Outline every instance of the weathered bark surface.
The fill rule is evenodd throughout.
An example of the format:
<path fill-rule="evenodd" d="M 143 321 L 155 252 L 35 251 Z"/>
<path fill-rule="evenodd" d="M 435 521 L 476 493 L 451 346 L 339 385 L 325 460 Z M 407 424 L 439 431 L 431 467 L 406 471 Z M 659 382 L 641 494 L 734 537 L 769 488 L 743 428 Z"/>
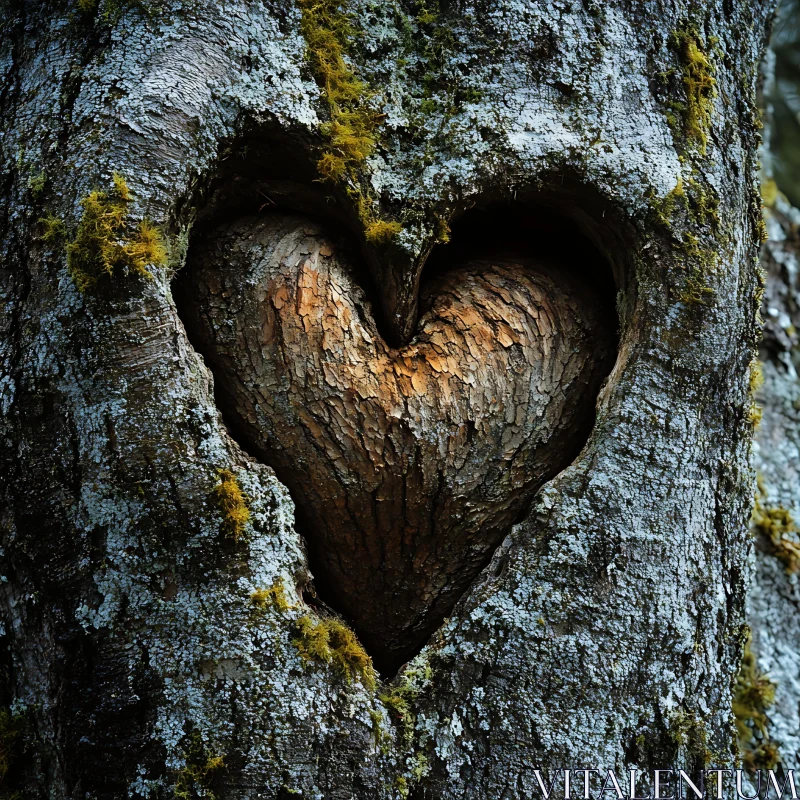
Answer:
<path fill-rule="evenodd" d="M 291 789 L 308 798 L 523 798 L 537 792 L 533 769 L 582 764 L 621 768 L 731 762 L 730 683 L 740 657 L 751 490 L 748 370 L 756 343 L 758 195 L 754 185 L 758 131 L 753 94 L 771 3 L 737 0 L 698 4 L 637 1 L 450 3 L 436 14 L 413 4 L 353 2 L 352 62 L 383 119 L 376 148 L 364 165 L 360 196 L 374 218 L 396 220 L 402 229 L 389 249 L 373 246 L 362 234 L 352 193 L 315 183 L 317 150 L 326 140 L 324 96 L 308 71 L 298 9 L 282 2 L 124 2 L 110 22 L 64 4 L 5 3 L 0 56 L 2 295 L 2 605 L 15 711 L 25 711 L 38 754 L 26 764 L 26 792 L 60 798 L 170 797 L 177 782 L 227 798 L 286 797 Z M 539 490 L 524 521 L 515 526 L 425 648 L 390 686 L 347 680 L 333 661 L 303 659 L 296 643 L 303 618 L 315 618 L 299 588 L 312 581 L 288 492 L 269 468 L 241 450 L 215 407 L 210 371 L 189 343 L 171 296 L 171 278 L 201 239 L 190 234 L 221 216 L 249 216 L 271 201 L 286 211 L 322 210 L 360 243 L 384 315 L 398 340 L 415 324 L 416 291 L 427 256 L 443 248 L 441 228 L 473 206 L 537 202 L 573 219 L 608 259 L 616 281 L 620 344 L 616 363 L 598 398 L 594 428 L 580 456 Z M 133 222 L 147 215 L 169 235 L 170 261 L 148 280 L 118 272 L 82 295 L 68 274 L 64 241 L 41 240 L 43 215 L 60 216 L 72 238 L 89 191 L 109 188 L 114 170 L 128 178 Z M 220 470 L 233 470 L 248 498 L 250 518 L 238 541 L 227 535 L 215 492 Z M 251 592 L 284 585 L 289 604 L 253 605 Z M 225 767 L 198 778 L 198 760 L 223 755 Z M 289 178 L 303 187 L 282 195 L 270 190 Z"/>
<path fill-rule="evenodd" d="M 379 667 L 393 671 L 418 651 L 450 611 L 541 485 L 569 464 L 585 441 L 600 383 L 613 365 L 615 325 L 597 293 L 569 275 L 569 266 L 517 260 L 471 261 L 431 281 L 423 288 L 418 333 L 408 345 L 396 350 L 384 344 L 371 308 L 344 254 L 322 230 L 300 217 L 273 214 L 228 225 L 199 242 L 186 269 L 183 316 L 215 371 L 219 396 L 241 436 L 291 490 L 322 595 L 350 620 Z"/>
<path fill-rule="evenodd" d="M 761 349 L 764 384 L 757 397 L 763 409 L 763 418 L 757 432 L 754 459 L 760 480 L 759 502 L 766 513 L 788 511 L 796 520 L 800 518 L 800 388 L 796 366 L 800 309 L 797 292 L 800 262 L 800 213 L 789 205 L 784 197 L 778 197 L 773 207 L 767 210 L 767 221 L 770 238 L 765 246 L 762 262 L 767 273 L 767 288 L 764 300 L 765 331 Z M 800 589 L 798 582 L 800 563 L 787 558 L 800 540 L 796 523 L 777 533 L 785 535 L 786 543 L 774 542 L 767 532 L 756 528 L 753 583 L 748 600 L 748 620 L 753 631 L 753 648 L 758 658 L 760 669 L 775 683 L 775 703 L 769 710 L 769 735 L 777 744 L 784 766 L 792 767 L 800 762 Z"/>

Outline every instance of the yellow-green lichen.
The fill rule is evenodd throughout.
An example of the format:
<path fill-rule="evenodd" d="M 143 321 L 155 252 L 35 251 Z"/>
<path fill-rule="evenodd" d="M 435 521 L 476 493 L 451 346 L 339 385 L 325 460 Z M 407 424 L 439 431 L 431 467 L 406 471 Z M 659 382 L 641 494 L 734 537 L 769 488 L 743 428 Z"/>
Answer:
<path fill-rule="evenodd" d="M 653 200 L 652 205 L 657 218 L 660 223 L 667 228 L 671 228 L 673 223 L 673 217 L 679 202 L 684 203 L 686 195 L 682 176 L 679 176 L 675 186 L 661 201 Z"/>
<path fill-rule="evenodd" d="M 773 178 L 765 178 L 761 184 L 761 194 L 763 206 L 767 208 L 773 208 L 777 202 L 779 194 L 777 183 Z"/>
<path fill-rule="evenodd" d="M 699 265 L 695 265 L 686 279 L 682 290 L 679 296 L 681 302 L 691 305 L 708 305 L 713 301 L 715 294 L 713 288 L 708 285 L 705 271 Z"/>
<path fill-rule="evenodd" d="M 279 577 L 269 589 L 257 589 L 252 592 L 250 596 L 251 601 L 257 608 L 262 609 L 273 607 L 282 612 L 287 611 L 292 608 L 287 599 L 283 582 Z"/>
<path fill-rule="evenodd" d="M 750 363 L 749 372 L 749 393 L 754 396 L 759 389 L 763 386 L 764 378 L 763 368 L 758 358 L 754 358 Z"/>
<path fill-rule="evenodd" d="M 374 691 L 376 687 L 376 674 L 370 658 L 352 631 L 341 621 L 332 617 L 316 618 L 306 615 L 299 618 L 296 623 L 297 636 L 293 639 L 293 643 L 304 661 L 319 661 L 329 664 L 342 674 L 349 684 L 357 677 L 368 691 Z"/>
<path fill-rule="evenodd" d="M 380 711 L 376 709 L 370 709 L 369 713 L 372 724 L 373 736 L 376 747 L 381 746 L 387 738 L 387 737 L 383 728 L 383 717 Z"/>
<path fill-rule="evenodd" d="M 167 254 L 160 231 L 145 218 L 135 227 L 129 223 L 128 212 L 131 196 L 125 179 L 116 172 L 113 177 L 113 188 L 107 192 L 95 190 L 81 201 L 83 213 L 73 240 L 67 244 L 67 263 L 69 272 L 79 290 L 83 292 L 95 285 L 101 278 L 110 276 L 120 271 L 137 274 L 143 277 L 152 277 L 148 267 L 165 265 Z"/>
<path fill-rule="evenodd" d="M 768 241 L 769 237 L 767 225 L 762 210 L 756 217 L 755 223 L 756 227 L 756 234 L 758 241 L 762 244 Z"/>
<path fill-rule="evenodd" d="M 681 110 L 683 132 L 688 140 L 694 143 L 701 154 L 706 152 L 713 102 L 716 95 L 716 81 L 714 75 L 715 69 L 698 34 L 688 30 L 680 30 L 673 32 L 672 43 L 679 55 L 681 66 L 681 74 L 686 98 L 685 105 Z"/>
<path fill-rule="evenodd" d="M 763 415 L 763 411 L 761 407 L 756 401 L 755 396 L 758 390 L 763 384 L 764 379 L 762 365 L 755 357 L 750 363 L 749 374 L 749 390 L 750 406 L 748 410 L 748 420 L 756 427 L 760 424 Z"/>
<path fill-rule="evenodd" d="M 366 86 L 355 74 L 344 58 L 348 43 L 355 34 L 350 16 L 343 12 L 341 0 L 297 0 L 302 14 L 301 31 L 306 41 L 308 58 L 314 73 L 322 88 L 330 112 L 330 121 L 324 124 L 323 131 L 329 139 L 318 164 L 319 173 L 326 179 L 337 182 L 347 177 L 355 180 L 363 163 L 373 151 L 376 143 L 375 130 L 378 123 L 377 114 L 366 105 Z"/>
<path fill-rule="evenodd" d="M 245 531 L 245 527 L 250 518 L 250 513 L 245 496 L 234 473 L 227 469 L 221 469 L 219 473 L 219 483 L 215 486 L 214 491 L 218 505 L 223 515 L 223 531 L 235 540 L 239 539 Z"/>
<path fill-rule="evenodd" d="M 403 228 L 397 221 L 389 221 L 372 219 L 365 222 L 364 233 L 366 241 L 377 244 L 385 244 L 392 241 Z"/>
<path fill-rule="evenodd" d="M 687 196 L 691 217 L 700 224 L 708 225 L 715 229 L 719 227 L 719 198 L 712 188 L 705 188 L 701 182 L 690 176 L 687 182 L 688 186 Z"/>
<path fill-rule="evenodd" d="M 754 533 L 763 536 L 767 542 L 772 553 L 777 558 L 784 564 L 788 572 L 793 573 L 800 572 L 800 534 L 790 510 L 778 505 L 768 505 L 764 502 L 766 494 L 763 481 L 759 476 L 758 485 L 751 521 Z"/>
<path fill-rule="evenodd" d="M 323 180 L 342 185 L 355 204 L 367 241 L 381 245 L 391 242 L 402 229 L 399 222 L 383 220 L 375 216 L 373 209 L 374 201 L 370 191 L 363 188 L 362 174 L 367 160 L 376 147 L 378 128 L 383 117 L 368 105 L 372 95 L 345 59 L 350 43 L 357 34 L 351 16 L 345 12 L 343 3 L 339 0 L 298 0 L 301 16 L 301 31 L 307 43 L 307 57 L 327 103 L 330 119 L 320 127 L 327 140 L 317 164 L 318 171 Z"/>
<path fill-rule="evenodd" d="M 63 220 L 49 212 L 38 220 L 42 227 L 42 233 L 39 238 L 46 243 L 51 243 L 57 241 L 66 235 L 66 229 Z"/>
<path fill-rule="evenodd" d="M 450 225 L 447 219 L 443 217 L 438 217 L 436 227 L 436 241 L 441 244 L 446 244 L 450 242 L 451 230 Z"/>
<path fill-rule="evenodd" d="M 410 666 L 406 668 L 396 683 L 391 687 L 390 691 L 379 696 L 379 700 L 383 703 L 397 727 L 405 747 L 410 747 L 413 737 L 415 722 L 415 717 L 412 710 L 412 705 L 422 689 L 423 685 L 429 682 L 432 677 L 432 671 L 430 665 L 426 662 L 419 666 Z"/>
<path fill-rule="evenodd" d="M 47 181 L 46 171 L 42 170 L 37 174 L 31 176 L 28 180 L 28 187 L 34 199 L 38 199 L 46 187 Z"/>
<path fill-rule="evenodd" d="M 779 744 L 769 737 L 769 719 L 766 712 L 774 702 L 776 685 L 758 669 L 757 659 L 751 648 L 751 641 L 748 637 L 744 650 L 742 661 L 735 685 L 732 706 L 736 724 L 738 745 L 744 767 L 751 773 L 758 769 L 774 769 L 780 761 Z"/>
<path fill-rule="evenodd" d="M 673 189 L 660 199 L 651 196 L 650 203 L 654 219 L 670 233 L 676 253 L 680 256 L 680 264 L 688 270 L 678 297 L 680 301 L 690 305 L 709 305 L 714 302 L 715 292 L 709 281 L 718 268 L 720 257 L 718 250 L 719 200 L 712 188 L 706 189 L 702 183 L 693 176 L 698 173 L 694 172 L 686 180 L 680 175 Z"/>
<path fill-rule="evenodd" d="M 219 755 L 212 755 L 202 740 L 200 734 L 195 731 L 189 736 L 185 752 L 185 766 L 177 772 L 175 779 L 174 796 L 177 800 L 192 800 L 199 796 L 212 800 L 216 800 L 216 795 L 212 788 L 214 778 L 225 766 L 224 757 Z"/>
<path fill-rule="evenodd" d="M 669 730 L 671 738 L 679 750 L 690 757 L 701 759 L 704 764 L 710 764 L 714 759 L 714 755 L 708 746 L 708 735 L 707 730 L 701 719 L 692 712 L 679 711 L 670 716 L 670 726 Z"/>

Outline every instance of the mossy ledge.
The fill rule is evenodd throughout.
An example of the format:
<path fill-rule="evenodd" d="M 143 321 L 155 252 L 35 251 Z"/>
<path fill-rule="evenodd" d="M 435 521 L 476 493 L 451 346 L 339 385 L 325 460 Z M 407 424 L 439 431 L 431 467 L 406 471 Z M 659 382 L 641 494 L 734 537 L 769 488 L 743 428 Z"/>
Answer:
<path fill-rule="evenodd" d="M 146 278 L 152 277 L 148 267 L 163 266 L 167 261 L 167 252 L 160 231 L 145 218 L 136 226 L 132 226 L 129 221 L 130 191 L 124 178 L 118 173 L 113 174 L 113 188 L 107 192 L 95 190 L 81 200 L 83 214 L 73 239 L 67 245 L 67 264 L 69 273 L 79 290 L 83 293 L 97 284 L 102 278 L 114 276 L 120 272 L 133 273 Z M 54 230 L 51 224 L 45 231 L 46 236 Z"/>
<path fill-rule="evenodd" d="M 351 684 L 357 677 L 368 691 L 374 691 L 377 683 L 376 673 L 370 658 L 352 631 L 341 621 L 332 617 L 316 618 L 306 614 L 296 621 L 297 636 L 292 641 L 304 661 L 320 661 L 331 665 Z"/>
<path fill-rule="evenodd" d="M 337 0 L 298 0 L 301 16 L 301 31 L 307 43 L 307 58 L 328 107 L 330 119 L 322 125 L 322 132 L 327 140 L 316 166 L 322 180 L 343 186 L 356 208 L 367 242 L 378 245 L 385 245 L 391 242 L 402 229 L 400 222 L 381 219 L 373 212 L 374 199 L 370 190 L 364 188 L 362 175 L 368 158 L 376 147 L 381 115 L 369 107 L 370 92 L 344 59 L 350 44 L 356 33 L 351 16 L 344 11 L 344 4 Z"/>

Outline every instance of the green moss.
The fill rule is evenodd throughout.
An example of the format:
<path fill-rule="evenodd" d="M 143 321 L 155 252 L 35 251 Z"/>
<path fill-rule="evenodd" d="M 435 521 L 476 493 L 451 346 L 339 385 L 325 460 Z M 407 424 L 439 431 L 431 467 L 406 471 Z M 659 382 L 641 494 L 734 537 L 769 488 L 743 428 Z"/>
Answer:
<path fill-rule="evenodd" d="M 755 222 L 756 226 L 756 235 L 759 242 L 763 244 L 769 239 L 768 229 L 762 212 L 757 215 Z"/>
<path fill-rule="evenodd" d="M 676 186 L 660 201 L 653 201 L 653 207 L 659 221 L 663 225 L 669 229 L 672 225 L 672 220 L 679 202 L 684 203 L 686 196 L 682 176 L 679 176 Z"/>
<path fill-rule="evenodd" d="M 685 103 L 679 110 L 682 121 L 683 132 L 687 139 L 695 144 L 700 154 L 705 154 L 706 150 L 714 98 L 716 94 L 716 81 L 714 75 L 715 70 L 698 34 L 688 30 L 677 30 L 672 34 L 672 45 L 677 50 L 681 63 L 681 75 L 686 98 Z"/>
<path fill-rule="evenodd" d="M 113 177 L 113 189 L 108 192 L 95 190 L 82 200 L 83 214 L 73 240 L 67 244 L 67 262 L 69 272 L 79 290 L 83 292 L 92 287 L 103 277 L 109 277 L 118 272 L 134 273 L 147 278 L 151 277 L 148 267 L 165 265 L 167 256 L 160 231 L 145 219 L 133 228 L 128 221 L 128 207 L 131 201 L 130 191 L 124 178 L 116 172 Z"/>
<path fill-rule="evenodd" d="M 42 225 L 43 231 L 39 238 L 42 241 L 49 243 L 54 242 L 66 236 L 66 227 L 61 219 L 50 213 L 48 213 L 37 221 Z"/>
<path fill-rule="evenodd" d="M 306 614 L 297 620 L 297 635 L 293 642 L 304 661 L 319 661 L 332 665 L 350 684 L 356 678 L 360 679 L 364 687 L 369 691 L 374 691 L 376 687 L 376 674 L 370 658 L 352 631 L 337 618 L 314 618 Z"/>
<path fill-rule="evenodd" d="M 292 607 L 287 600 L 285 589 L 282 579 L 278 578 L 269 589 L 258 589 L 252 592 L 250 597 L 251 601 L 257 608 L 264 609 L 269 607 L 273 607 L 282 612 L 288 611 Z"/>
<path fill-rule="evenodd" d="M 763 368 L 758 358 L 754 358 L 750 363 L 749 376 L 749 391 L 752 397 L 763 386 L 764 378 Z"/>
<path fill-rule="evenodd" d="M 773 208 L 777 201 L 779 194 L 777 183 L 773 178 L 767 178 L 761 182 L 761 193 L 763 205 L 768 208 Z"/>
<path fill-rule="evenodd" d="M 448 220 L 443 217 L 437 217 L 436 236 L 436 240 L 438 243 L 445 244 L 449 243 L 451 232 L 450 226 Z"/>
<path fill-rule="evenodd" d="M 199 733 L 195 731 L 189 735 L 185 751 L 185 765 L 177 774 L 175 779 L 174 796 L 177 800 L 193 800 L 197 797 L 204 797 L 210 800 L 216 800 L 216 795 L 212 788 L 214 778 L 225 766 L 223 756 L 212 755 L 203 742 Z"/>
<path fill-rule="evenodd" d="M 661 200 L 651 197 L 650 202 L 654 219 L 671 234 L 676 250 L 684 256 L 683 262 L 689 268 L 679 298 L 682 302 L 692 305 L 708 305 L 714 301 L 715 293 L 709 284 L 710 277 L 717 271 L 719 255 L 716 249 L 719 229 L 718 199 L 712 188 L 706 189 L 702 183 L 695 178 L 693 173 L 685 182 L 681 175 L 674 188 Z M 714 248 L 706 245 L 708 240 L 714 240 Z"/>
<path fill-rule="evenodd" d="M 401 224 L 394 221 L 390 222 L 383 220 L 373 220 L 365 223 L 365 237 L 368 242 L 379 244 L 385 244 L 393 240 L 402 229 Z"/>
<path fill-rule="evenodd" d="M 38 199 L 45 189 L 47 182 L 47 177 L 45 171 L 41 170 L 38 174 L 31 176 L 28 181 L 28 187 L 34 199 Z"/>
<path fill-rule="evenodd" d="M 679 711 L 670 717 L 670 736 L 676 746 L 691 758 L 700 758 L 704 764 L 708 765 L 714 760 L 712 751 L 708 748 L 708 735 L 705 725 L 693 712 Z"/>
<path fill-rule="evenodd" d="M 377 131 L 383 117 L 369 106 L 371 95 L 364 82 L 359 79 L 345 58 L 356 32 L 351 16 L 345 12 L 342 0 L 297 0 L 301 13 L 301 31 L 307 43 L 307 57 L 327 105 L 330 118 L 320 129 L 327 140 L 317 164 L 318 171 L 323 180 L 342 185 L 355 204 L 368 241 L 375 244 L 388 244 L 401 230 L 400 223 L 378 219 L 373 212 L 373 196 L 362 188 L 362 176 L 367 160 L 377 145 Z"/>
<path fill-rule="evenodd" d="M 691 305 L 708 305 L 712 303 L 715 296 L 715 292 L 707 283 L 706 275 L 703 269 L 699 265 L 695 265 L 691 270 L 684 283 L 684 287 L 679 295 L 679 300 L 684 303 Z"/>
<path fill-rule="evenodd" d="M 230 470 L 224 469 L 219 471 L 220 482 L 215 486 L 214 491 L 218 504 L 223 516 L 223 531 L 237 541 L 245 530 L 246 525 L 250 518 L 250 512 L 247 506 L 246 499 L 235 475 Z"/>
<path fill-rule="evenodd" d="M 397 726 L 404 746 L 409 747 L 413 740 L 415 717 L 412 710 L 412 705 L 421 691 L 423 685 L 431 680 L 432 674 L 430 666 L 426 663 L 420 667 L 408 667 L 402 674 L 398 682 L 393 686 L 389 692 L 379 696 L 379 700 L 385 705 L 390 717 Z"/>
<path fill-rule="evenodd" d="M 751 521 L 754 533 L 765 538 L 770 548 L 771 553 L 783 563 L 789 573 L 800 573 L 800 533 L 790 511 L 780 506 L 765 505 L 764 501 L 766 494 L 762 480 L 759 476 L 758 484 Z"/>
<path fill-rule="evenodd" d="M 752 650 L 749 636 L 744 648 L 742 661 L 735 685 L 732 706 L 736 724 L 738 745 L 744 767 L 753 774 L 757 769 L 774 769 L 780 761 L 779 744 L 769 737 L 769 719 L 766 712 L 774 702 L 776 685 L 759 671 L 756 657 Z"/>
<path fill-rule="evenodd" d="M 408 797 L 410 790 L 408 784 L 408 780 L 403 776 L 397 776 L 395 779 L 395 786 L 397 790 L 400 797 L 403 800 Z"/>
<path fill-rule="evenodd" d="M 366 86 L 356 76 L 344 58 L 348 43 L 355 33 L 350 16 L 343 12 L 341 0 L 297 0 L 302 14 L 301 31 L 306 41 L 309 62 L 322 89 L 330 112 L 330 120 L 322 129 L 328 135 L 329 141 L 318 164 L 319 173 L 326 179 L 337 182 L 346 177 L 357 179 L 361 166 L 374 149 L 376 141 L 375 132 L 378 122 L 377 116 L 365 103 Z"/>
<path fill-rule="evenodd" d="M 376 746 L 380 745 L 384 737 L 381 713 L 375 709 L 370 709 L 369 713 L 372 723 L 373 734 Z"/>
<path fill-rule="evenodd" d="M 719 199 L 711 189 L 706 190 L 702 184 L 692 176 L 688 181 L 689 190 L 687 195 L 689 204 L 691 217 L 700 224 L 708 225 L 715 229 L 719 226 Z"/>

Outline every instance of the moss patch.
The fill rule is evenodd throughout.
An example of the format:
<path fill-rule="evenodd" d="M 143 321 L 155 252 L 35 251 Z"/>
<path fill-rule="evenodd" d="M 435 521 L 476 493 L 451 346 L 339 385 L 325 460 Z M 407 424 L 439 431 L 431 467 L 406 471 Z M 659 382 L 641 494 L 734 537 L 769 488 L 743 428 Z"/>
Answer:
<path fill-rule="evenodd" d="M 250 512 L 243 492 L 234 473 L 227 469 L 219 470 L 220 482 L 215 486 L 214 491 L 218 505 L 223 515 L 222 531 L 236 540 L 241 537 L 250 518 Z"/>
<path fill-rule="evenodd" d="M 677 747 L 690 757 L 699 759 L 706 765 L 710 764 L 714 759 L 712 751 L 708 748 L 708 735 L 705 725 L 694 713 L 688 713 L 683 710 L 674 714 L 670 719 L 669 733 L 672 740 Z"/>
<path fill-rule="evenodd" d="M 42 233 L 39 238 L 46 243 L 52 243 L 66 236 L 66 227 L 61 219 L 50 213 L 38 220 L 42 227 Z"/>
<path fill-rule="evenodd" d="M 772 178 L 767 178 L 761 182 L 761 194 L 763 206 L 769 208 L 773 208 L 777 202 L 779 193 L 778 187 L 776 181 Z"/>
<path fill-rule="evenodd" d="M 332 618 L 314 618 L 306 614 L 297 620 L 297 635 L 292 641 L 304 661 L 319 661 L 329 664 L 345 677 L 348 683 L 352 683 L 355 678 L 359 678 L 367 691 L 374 691 L 376 687 L 376 674 L 370 658 L 352 631 L 339 620 Z"/>
<path fill-rule="evenodd" d="M 302 13 L 301 31 L 307 43 L 307 55 L 313 71 L 323 91 L 330 114 L 330 121 L 324 124 L 322 130 L 329 140 L 318 163 L 319 172 L 324 178 L 336 182 L 346 178 L 357 180 L 360 167 L 373 151 L 376 143 L 375 132 L 377 125 L 377 116 L 366 104 L 366 86 L 354 73 L 344 58 L 348 43 L 355 34 L 351 19 L 343 10 L 340 0 L 297 0 Z"/>
<path fill-rule="evenodd" d="M 370 191 L 364 188 L 362 177 L 368 157 L 373 153 L 377 143 L 377 132 L 382 116 L 369 106 L 371 94 L 345 59 L 352 41 L 357 33 L 351 17 L 340 0 L 298 0 L 301 15 L 301 31 L 307 43 L 307 57 L 327 105 L 330 118 L 321 128 L 327 140 L 317 164 L 318 171 L 323 180 L 344 186 L 356 208 L 367 240 L 380 245 L 390 243 L 401 230 L 400 222 L 383 220 L 375 216 L 373 209 L 374 199 Z"/>
<path fill-rule="evenodd" d="M 758 769 L 774 769 L 780 761 L 779 744 L 769 737 L 769 719 L 766 712 L 774 703 L 775 691 L 775 684 L 759 671 L 756 657 L 752 650 L 749 636 L 744 649 L 742 662 L 735 686 L 732 707 L 736 722 L 738 744 L 744 767 L 752 774 Z"/>
<path fill-rule="evenodd" d="M 175 800 L 193 800 L 198 796 L 216 800 L 216 793 L 211 789 L 215 776 L 225 767 L 223 756 L 212 755 L 204 744 L 200 735 L 196 731 L 189 735 L 185 753 L 185 766 L 176 774 L 174 793 Z"/>
<path fill-rule="evenodd" d="M 379 696 L 379 700 L 384 704 L 391 718 L 399 730 L 403 744 L 408 747 L 412 744 L 415 722 L 415 717 L 412 710 L 412 705 L 420 693 L 424 684 L 428 683 L 432 677 L 432 671 L 429 664 L 425 663 L 418 667 L 408 667 L 402 674 L 398 682 L 393 685 L 390 691 Z"/>
<path fill-rule="evenodd" d="M 273 607 L 282 612 L 288 611 L 292 607 L 287 600 L 283 582 L 279 577 L 269 589 L 258 589 L 252 592 L 250 596 L 251 601 L 257 608 L 262 609 Z"/>
<path fill-rule="evenodd" d="M 45 189 L 48 181 L 45 171 L 41 170 L 38 174 L 31 176 L 28 180 L 28 187 L 34 199 L 38 199 Z"/>
<path fill-rule="evenodd" d="M 764 501 L 766 495 L 762 481 L 759 477 L 751 523 L 754 533 L 765 538 L 772 554 L 784 564 L 788 572 L 793 573 L 800 572 L 800 532 L 790 511 L 780 505 L 767 505 Z"/>
<path fill-rule="evenodd" d="M 167 254 L 160 231 L 145 218 L 136 226 L 131 226 L 128 219 L 128 208 L 132 198 L 126 182 L 117 172 L 113 177 L 113 188 L 108 192 L 95 190 L 82 200 L 83 214 L 73 240 L 67 244 L 67 263 L 69 272 L 79 290 L 83 292 L 92 287 L 103 277 L 109 277 L 119 272 L 134 273 L 147 278 L 152 277 L 148 267 L 165 265 Z"/>
<path fill-rule="evenodd" d="M 681 113 L 683 132 L 687 139 L 695 144 L 701 155 L 706 152 L 713 102 L 716 95 L 716 84 L 714 67 L 698 34 L 688 30 L 673 31 L 671 44 L 678 53 L 681 64 L 681 76 L 686 98 L 685 105 L 678 109 Z"/>

